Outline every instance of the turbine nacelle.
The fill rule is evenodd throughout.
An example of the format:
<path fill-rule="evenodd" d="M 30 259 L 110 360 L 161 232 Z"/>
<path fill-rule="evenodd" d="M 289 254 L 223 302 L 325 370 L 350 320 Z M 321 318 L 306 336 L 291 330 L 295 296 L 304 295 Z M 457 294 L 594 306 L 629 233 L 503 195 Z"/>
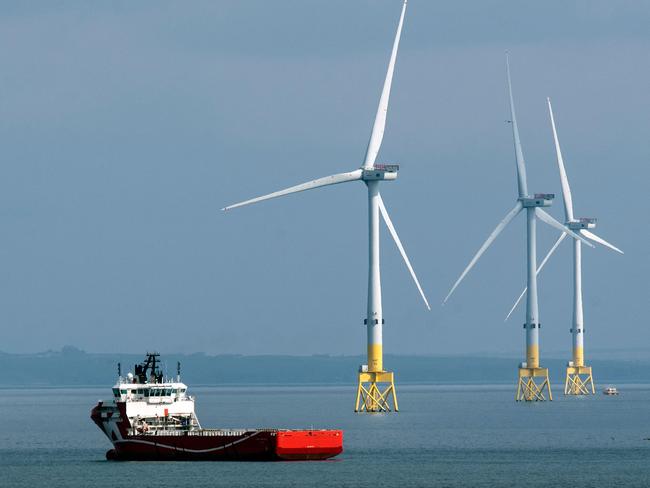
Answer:
<path fill-rule="evenodd" d="M 537 193 L 530 197 L 531 196 L 518 198 L 524 208 L 537 207 L 549 207 L 552 205 L 552 201 L 555 197 L 555 195 L 550 193 Z"/>
<path fill-rule="evenodd" d="M 370 168 L 362 168 L 363 172 L 361 178 L 362 180 L 367 181 L 389 181 L 397 179 L 397 174 L 399 170 L 399 164 L 376 164 Z"/>
<path fill-rule="evenodd" d="M 596 227 L 597 219 L 595 218 L 581 218 L 575 219 L 564 224 L 570 229 L 573 230 L 592 229 Z"/>

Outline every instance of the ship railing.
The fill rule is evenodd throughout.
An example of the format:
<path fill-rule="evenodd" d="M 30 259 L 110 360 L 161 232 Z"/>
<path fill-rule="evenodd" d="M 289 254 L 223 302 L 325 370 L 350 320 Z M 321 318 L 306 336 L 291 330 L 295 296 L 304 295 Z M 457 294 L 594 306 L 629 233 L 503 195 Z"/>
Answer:
<path fill-rule="evenodd" d="M 235 430 L 221 429 L 182 430 L 182 429 L 167 430 L 163 429 L 151 429 L 145 433 L 139 434 L 136 435 L 151 436 L 188 436 L 207 437 L 240 436 L 252 431 L 257 432 L 277 432 L 277 429 L 239 429 Z"/>

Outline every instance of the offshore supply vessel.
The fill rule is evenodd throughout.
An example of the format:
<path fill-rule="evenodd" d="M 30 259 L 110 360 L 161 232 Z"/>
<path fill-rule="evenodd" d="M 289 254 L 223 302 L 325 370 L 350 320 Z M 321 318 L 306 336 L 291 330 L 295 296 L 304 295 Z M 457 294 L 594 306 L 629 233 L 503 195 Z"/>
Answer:
<path fill-rule="evenodd" d="M 118 365 L 118 379 L 113 388 L 113 399 L 100 402 L 91 410 L 91 418 L 114 445 L 106 454 L 107 459 L 114 460 L 321 460 L 333 457 L 341 453 L 343 448 L 343 430 L 245 429 L 202 429 L 194 409 L 195 398 L 187 394 L 187 386 L 180 381 L 180 362 L 175 379 L 164 378 L 159 367 L 159 354 L 147 353 L 146 361 L 135 366 L 134 371 L 123 378 Z"/>

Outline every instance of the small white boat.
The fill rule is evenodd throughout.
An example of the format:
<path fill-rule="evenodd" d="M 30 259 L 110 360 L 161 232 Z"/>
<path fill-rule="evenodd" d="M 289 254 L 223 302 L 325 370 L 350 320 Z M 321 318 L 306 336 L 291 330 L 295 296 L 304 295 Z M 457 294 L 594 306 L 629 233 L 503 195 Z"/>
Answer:
<path fill-rule="evenodd" d="M 603 394 L 611 396 L 619 395 L 619 393 L 616 387 L 608 387 L 603 390 Z"/>

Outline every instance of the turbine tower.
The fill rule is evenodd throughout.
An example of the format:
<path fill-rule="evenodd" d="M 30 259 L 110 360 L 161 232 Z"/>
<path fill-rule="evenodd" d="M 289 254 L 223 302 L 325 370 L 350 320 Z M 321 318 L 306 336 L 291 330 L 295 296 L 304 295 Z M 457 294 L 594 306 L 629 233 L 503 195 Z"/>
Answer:
<path fill-rule="evenodd" d="M 564 395 L 583 395 L 595 392 L 591 367 L 586 365 L 584 359 L 584 334 L 582 288 L 582 241 L 573 239 L 573 282 L 574 286 L 573 307 L 573 321 L 570 331 L 572 335 L 572 360 L 567 365 Z M 596 218 L 574 218 L 572 195 L 563 160 L 553 114 L 550 98 L 547 98 L 548 107 L 561 182 L 566 224 L 567 229 L 574 231 L 591 240 L 622 254 L 621 250 L 588 230 L 596 227 Z M 546 256 L 537 270 L 537 275 L 566 236 L 567 232 L 563 231 Z M 508 319 L 523 297 L 528 288 L 525 288 L 506 317 Z"/>
<path fill-rule="evenodd" d="M 330 185 L 360 180 L 366 184 L 368 193 L 369 259 L 367 315 L 364 322 L 367 327 L 367 365 L 360 365 L 359 372 L 355 411 L 375 412 L 397 410 L 398 406 L 393 372 L 385 370 L 383 365 L 382 330 L 384 324 L 381 293 L 379 239 L 379 217 L 380 213 L 396 244 L 428 310 L 431 309 L 385 206 L 379 191 L 379 182 L 396 180 L 399 164 L 375 164 L 382 141 L 386 122 L 390 91 L 400 38 L 407 4 L 404 0 L 386 76 L 363 164 L 360 168 L 350 172 L 328 176 L 226 207 L 222 210 L 227 210 L 294 193 Z"/>
<path fill-rule="evenodd" d="M 539 219 L 551 226 L 568 233 L 574 238 L 583 239 L 571 230 L 567 229 L 547 213 L 542 207 L 550 207 L 554 194 L 535 194 L 531 196 L 528 192 L 525 163 L 520 141 L 513 98 L 508 57 L 506 54 L 506 67 L 511 116 L 518 181 L 518 198 L 514 207 L 497 226 L 472 259 L 453 286 L 444 300 L 445 303 L 481 256 L 508 224 L 524 209 L 526 210 L 527 234 L 527 281 L 530 292 L 527 296 L 526 319 L 524 326 L 526 333 L 526 361 L 519 365 L 516 400 L 537 401 L 546 400 L 545 389 L 548 393 L 548 398 L 552 401 L 552 396 L 547 368 L 540 367 L 539 346 L 539 331 L 540 325 L 537 295 L 536 264 L 536 220 Z M 541 383 L 537 384 L 537 378 L 541 378 Z"/>

